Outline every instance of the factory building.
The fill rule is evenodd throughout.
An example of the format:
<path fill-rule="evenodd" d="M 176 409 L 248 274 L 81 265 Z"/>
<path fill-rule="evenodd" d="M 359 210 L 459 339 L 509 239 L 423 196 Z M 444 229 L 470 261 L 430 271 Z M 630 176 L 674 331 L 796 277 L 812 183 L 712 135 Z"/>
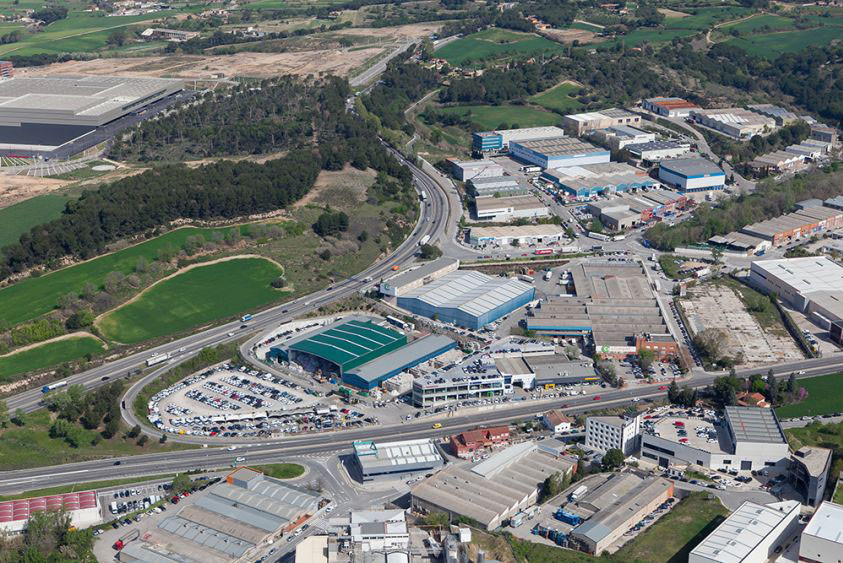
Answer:
<path fill-rule="evenodd" d="M 641 116 L 625 110 L 617 108 L 611 108 L 603 111 L 568 115 L 563 118 L 562 128 L 570 135 L 580 136 L 587 132 L 599 129 L 604 129 L 609 127 L 625 125 L 638 126 L 641 122 Z"/>
<path fill-rule="evenodd" d="M 522 442 L 499 452 L 471 467 L 460 464 L 454 464 L 411 488 L 412 508 L 421 513 L 445 512 L 455 517 L 464 516 L 473 519 L 490 531 L 500 527 L 507 520 L 536 503 L 540 486 L 549 476 L 558 473 L 569 477 L 576 469 L 576 458 L 554 455 L 541 449 L 536 442 Z"/>
<path fill-rule="evenodd" d="M 820 326 L 830 331 L 832 322 L 843 320 L 843 267 L 825 257 L 806 257 L 785 259 L 756 261 L 751 264 L 749 281 L 755 287 L 766 293 L 776 293 L 782 301 L 805 315 Z"/>
<path fill-rule="evenodd" d="M 834 230 L 843 226 L 843 210 L 836 208 L 834 200 L 829 200 L 821 207 L 812 207 L 743 227 L 741 232 L 769 242 L 771 246 L 779 246 L 799 239 L 816 235 L 822 232 Z"/>
<path fill-rule="evenodd" d="M 149 529 L 136 541 L 127 542 L 120 554 L 120 560 L 149 563 L 191 561 L 233 561 L 249 559 L 258 549 L 300 525 L 317 512 L 320 499 L 318 494 L 283 482 L 248 468 L 239 468 L 174 514 L 162 520 L 157 527 Z"/>
<path fill-rule="evenodd" d="M 599 194 L 616 193 L 653 187 L 659 184 L 647 176 L 646 171 L 623 163 L 608 162 L 597 164 L 559 168 L 544 171 L 541 176 L 543 180 L 552 184 L 571 198 L 584 200 Z"/>
<path fill-rule="evenodd" d="M 102 519 L 96 491 L 84 491 L 84 492 L 61 494 L 0 502 L 0 530 L 11 534 L 23 532 L 26 528 L 31 515 L 40 511 L 65 511 L 70 518 L 70 524 L 80 529 L 101 523 Z"/>
<path fill-rule="evenodd" d="M 452 173 L 456 179 L 465 182 L 477 178 L 504 176 L 504 170 L 502 166 L 490 160 L 460 161 L 451 158 L 448 162 L 450 163 Z"/>
<path fill-rule="evenodd" d="M 509 148 L 511 156 L 531 164 L 547 169 L 603 163 L 610 162 L 610 151 L 572 137 L 557 137 L 547 139 L 515 142 L 511 143 Z"/>
<path fill-rule="evenodd" d="M 632 473 L 615 473 L 605 482 L 578 501 L 577 506 L 583 509 L 596 512 L 587 521 L 574 528 L 569 537 L 569 542 L 597 557 L 645 517 L 650 514 L 674 495 L 674 486 L 672 482 L 660 477 L 642 478 Z"/>
<path fill-rule="evenodd" d="M 398 298 L 398 306 L 419 315 L 472 329 L 477 329 L 497 320 L 533 300 L 535 288 L 519 280 L 489 276 L 476 271 L 455 271 L 423 287 L 411 290 Z"/>
<path fill-rule="evenodd" d="M 643 101 L 642 106 L 644 109 L 662 116 L 671 117 L 685 117 L 689 116 L 691 111 L 701 109 L 698 105 L 692 103 L 680 98 L 674 97 L 655 97 Z"/>
<path fill-rule="evenodd" d="M 601 145 L 606 146 L 615 151 L 620 150 L 631 144 L 653 142 L 655 141 L 655 134 L 632 126 L 624 125 L 619 125 L 593 131 L 589 133 L 589 138 Z"/>
<path fill-rule="evenodd" d="M 773 173 L 781 173 L 800 169 L 805 167 L 805 156 L 786 150 L 778 150 L 757 157 L 748 164 L 757 173 L 762 173 L 766 174 Z"/>
<path fill-rule="evenodd" d="M 379 386 L 387 380 L 405 371 L 443 354 L 457 347 L 457 342 L 446 336 L 432 334 L 415 340 L 409 344 L 349 371 L 343 374 L 342 379 L 344 383 L 360 389 L 369 390 Z"/>
<path fill-rule="evenodd" d="M 705 158 L 683 158 L 663 160 L 659 162 L 658 175 L 659 179 L 672 186 L 682 193 L 699 192 L 725 189 L 725 173 L 715 164 Z"/>
<path fill-rule="evenodd" d="M 687 563 L 716 563 L 729 562 L 752 563 L 765 563 L 771 558 L 775 558 L 799 527 L 800 504 L 796 501 L 783 501 L 763 505 L 750 501 L 746 501 L 731 514 L 710 534 L 690 552 Z"/>
<path fill-rule="evenodd" d="M 479 220 L 488 220 L 500 222 L 505 222 L 517 219 L 529 219 L 549 216 L 550 212 L 546 205 L 532 194 L 525 195 L 502 197 L 487 196 L 475 198 L 475 207 L 476 215 Z"/>
<path fill-rule="evenodd" d="M 825 563 L 843 560 L 843 506 L 825 500 L 816 510 L 808 524 L 802 532 L 799 548 L 799 561 L 807 563 Z"/>
<path fill-rule="evenodd" d="M 503 246 L 515 244 L 526 246 L 534 244 L 554 244 L 560 241 L 566 240 L 565 230 L 561 226 L 552 224 L 541 224 L 535 225 L 492 227 L 470 227 L 469 238 L 470 245 L 483 246 L 490 245 Z"/>
<path fill-rule="evenodd" d="M 73 140 L 88 134 L 103 126 L 182 90 L 185 84 L 180 80 L 157 78 L 134 78 L 99 76 L 67 77 L 53 76 L 49 77 L 16 77 L 0 81 L 0 144 L 5 149 L 27 151 L 50 151 Z"/>
<path fill-rule="evenodd" d="M 746 109 L 738 108 L 725 108 L 723 109 L 704 109 L 691 111 L 691 117 L 697 122 L 724 135 L 740 140 L 747 140 L 756 135 L 762 135 L 773 131 L 776 127 L 775 119 Z"/>
<path fill-rule="evenodd" d="M 815 124 L 811 126 L 811 139 L 826 142 L 836 146 L 838 139 L 838 132 L 835 128 L 826 126 L 821 124 Z"/>
<path fill-rule="evenodd" d="M 472 134 L 472 147 L 475 152 L 497 152 L 510 150 L 510 142 L 516 142 L 531 141 L 564 136 L 564 131 L 558 127 L 552 126 L 547 126 L 543 127 L 538 127 L 480 132 L 476 132 Z"/>
<path fill-rule="evenodd" d="M 788 480 L 796 490 L 804 496 L 806 505 L 817 506 L 823 500 L 831 466 L 832 454 L 831 449 L 811 446 L 803 446 L 791 455 L 788 471 Z"/>
<path fill-rule="evenodd" d="M 738 407 L 728 406 L 724 418 L 712 420 L 705 418 L 684 416 L 676 417 L 663 417 L 655 422 L 645 424 L 641 439 L 641 456 L 664 468 L 677 465 L 684 466 L 693 464 L 710 469 L 735 469 L 747 471 L 786 463 L 789 457 L 788 444 L 773 409 L 753 407 Z"/>
<path fill-rule="evenodd" d="M 629 417 L 625 416 L 591 416 L 586 419 L 586 430 L 585 447 L 605 452 L 611 449 L 619 449 L 626 456 L 631 455 L 637 451 L 639 439 L 641 432 L 641 420 L 640 416 Z"/>
<path fill-rule="evenodd" d="M 817 159 L 827 153 L 828 145 L 826 144 L 818 144 L 818 141 L 804 141 L 803 143 L 790 145 L 785 148 L 784 152 L 806 159 Z"/>
<path fill-rule="evenodd" d="M 509 444 L 510 434 L 508 425 L 488 428 L 481 428 L 467 431 L 451 436 L 450 441 L 451 449 L 456 456 L 462 458 L 471 458 L 475 452 L 489 448 Z"/>
<path fill-rule="evenodd" d="M 524 185 L 519 183 L 516 179 L 511 176 L 490 176 L 488 177 L 476 178 L 470 181 L 471 192 L 476 197 L 505 197 L 529 194 L 529 189 Z"/>
<path fill-rule="evenodd" d="M 424 285 L 458 269 L 460 264 L 459 260 L 446 257 L 441 257 L 432 261 L 426 262 L 382 281 L 379 287 L 380 293 L 387 296 L 397 297 L 406 292 Z"/>
<path fill-rule="evenodd" d="M 781 107 L 770 104 L 756 104 L 754 105 L 749 105 L 748 109 L 759 114 L 772 118 L 779 127 L 796 123 L 800 118 L 794 113 Z"/>
<path fill-rule="evenodd" d="M 655 141 L 644 143 L 632 143 L 624 147 L 633 158 L 649 162 L 657 162 L 665 159 L 669 159 L 681 157 L 690 152 L 691 148 L 689 143 L 678 141 L 669 140 L 667 141 Z"/>
<path fill-rule="evenodd" d="M 427 473 L 437 470 L 444 466 L 444 461 L 436 446 L 430 438 L 389 442 L 359 441 L 353 442 L 353 462 L 356 469 L 359 473 L 358 477 L 364 482 L 392 479 L 400 479 L 414 474 Z"/>
<path fill-rule="evenodd" d="M 374 318 L 355 315 L 316 329 L 272 347 L 268 354 L 269 358 L 300 363 L 314 363 L 328 372 L 335 372 L 342 376 L 348 371 L 405 346 L 408 340 L 404 334 L 377 324 Z"/>
<path fill-rule="evenodd" d="M 594 217 L 599 218 L 604 225 L 611 230 L 620 230 L 653 220 L 653 218 L 669 216 L 686 207 L 687 201 L 686 196 L 665 190 L 651 190 L 633 195 L 627 194 L 608 200 L 600 200 L 588 203 L 588 210 Z"/>

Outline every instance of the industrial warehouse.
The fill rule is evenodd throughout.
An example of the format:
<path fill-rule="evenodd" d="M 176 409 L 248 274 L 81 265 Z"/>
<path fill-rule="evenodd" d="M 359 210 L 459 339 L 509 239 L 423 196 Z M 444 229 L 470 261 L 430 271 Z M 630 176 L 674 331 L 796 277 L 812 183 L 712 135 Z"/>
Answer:
<path fill-rule="evenodd" d="M 360 441 L 353 442 L 353 467 L 360 473 L 354 477 L 363 482 L 392 479 L 401 479 L 415 474 L 431 472 L 443 467 L 445 462 L 437 447 L 431 439 L 422 439 L 388 442 Z"/>
<path fill-rule="evenodd" d="M 182 90 L 185 86 L 181 80 L 154 78 L 133 78 L 97 76 L 69 77 L 56 76 L 52 77 L 27 78 L 17 77 L 0 81 L 0 144 L 4 149 L 37 153 L 46 153 L 90 133 L 105 125 L 144 108 Z"/>
<path fill-rule="evenodd" d="M 522 195 L 530 193 L 526 185 L 519 183 L 516 179 L 511 176 L 500 176 L 491 176 L 472 179 L 469 183 L 472 194 L 476 197 L 487 197 L 492 196 L 496 197 Z"/>
<path fill-rule="evenodd" d="M 379 286 L 380 293 L 387 296 L 396 297 L 408 291 L 422 286 L 458 269 L 460 264 L 459 260 L 446 257 L 441 257 L 432 261 L 426 262 L 399 273 L 382 281 Z"/>
<path fill-rule="evenodd" d="M 575 166 L 546 170 L 540 175 L 541 179 L 552 184 L 571 198 L 583 200 L 599 194 L 604 195 L 612 193 L 648 188 L 657 186 L 658 182 L 648 177 L 645 171 L 623 163 L 605 162 L 604 163 Z"/>
<path fill-rule="evenodd" d="M 121 561 L 150 563 L 164 561 L 235 561 L 247 556 L 250 551 L 300 525 L 317 511 L 320 499 L 318 494 L 289 485 L 248 468 L 240 468 L 227 476 L 224 480 L 190 502 L 175 514 L 164 518 L 138 541 L 127 542 L 120 554 Z"/>
<path fill-rule="evenodd" d="M 24 531 L 32 514 L 41 511 L 64 511 L 70 518 L 70 524 L 80 529 L 95 525 L 101 522 L 100 508 L 96 491 L 80 492 L 22 499 L 4 502 L 0 502 L 0 530 L 9 533 L 19 533 Z"/>
<path fill-rule="evenodd" d="M 576 296 L 547 300 L 532 310 L 526 320 L 527 329 L 548 334 L 592 338 L 594 347 L 604 355 L 621 359 L 642 349 L 652 349 L 660 358 L 678 354 L 678 346 L 671 337 L 661 309 L 641 263 L 632 261 L 624 262 L 609 262 L 604 260 L 578 264 L 570 270 Z"/>
<path fill-rule="evenodd" d="M 511 155 L 525 162 L 539 166 L 546 169 L 602 163 L 610 162 L 610 152 L 587 142 L 571 137 L 556 137 L 538 140 L 511 142 L 509 146 L 509 151 Z"/>
<path fill-rule="evenodd" d="M 516 219 L 530 219 L 550 216 L 550 210 L 541 201 L 531 194 L 505 197 L 488 196 L 475 198 L 476 217 L 480 220 L 509 221 Z"/>
<path fill-rule="evenodd" d="M 556 243 L 567 239 L 564 228 L 554 224 L 540 224 L 538 225 L 483 227 L 471 227 L 469 233 L 469 243 L 475 246 L 496 245 L 501 246 L 517 244 L 519 245 L 544 244 Z"/>
<path fill-rule="evenodd" d="M 494 277 L 475 271 L 454 271 L 424 286 L 410 290 L 398 297 L 397 303 L 399 307 L 418 315 L 472 329 L 478 329 L 508 314 L 533 300 L 535 291 L 533 287 L 519 280 L 506 278 Z"/>
<path fill-rule="evenodd" d="M 560 128 L 552 126 L 538 127 L 478 132 L 472 133 L 472 147 L 475 152 L 496 152 L 509 150 L 511 142 L 531 141 L 564 136 L 565 132 Z"/>
<path fill-rule="evenodd" d="M 660 219 L 685 209 L 687 202 L 687 196 L 666 190 L 650 190 L 634 194 L 625 194 L 609 200 L 601 200 L 589 202 L 588 207 L 589 212 L 610 230 L 618 231 L 648 223 L 656 218 Z"/>
<path fill-rule="evenodd" d="M 740 108 L 726 108 L 722 109 L 697 109 L 691 111 L 690 116 L 694 121 L 722 134 L 738 140 L 747 140 L 756 135 L 771 132 L 776 128 L 776 120 L 760 113 Z"/>
<path fill-rule="evenodd" d="M 504 170 L 502 166 L 490 160 L 460 161 L 452 159 L 448 161 L 451 167 L 451 171 L 458 180 L 465 182 L 475 179 L 500 176 L 504 176 Z"/>
<path fill-rule="evenodd" d="M 647 162 L 657 162 L 662 160 L 681 157 L 690 152 L 691 148 L 689 143 L 681 141 L 669 140 L 630 144 L 624 147 L 631 157 Z"/>
<path fill-rule="evenodd" d="M 777 465 L 784 466 L 788 463 L 789 455 L 788 443 L 773 409 L 764 408 L 727 406 L 724 418 L 682 416 L 676 417 L 667 416 L 645 422 L 641 443 L 641 455 L 662 467 L 695 465 L 710 469 L 734 469 L 746 471 Z"/>
<path fill-rule="evenodd" d="M 667 117 L 686 117 L 690 115 L 691 111 L 701 109 L 698 105 L 676 97 L 657 97 L 644 100 L 642 107 L 647 110 Z"/>
<path fill-rule="evenodd" d="M 562 125 L 564 130 L 571 135 L 580 136 L 587 132 L 599 129 L 604 129 L 615 126 L 627 125 L 638 126 L 641 122 L 641 116 L 623 109 L 615 108 L 611 108 L 598 112 L 594 112 L 568 115 L 564 116 Z"/>
<path fill-rule="evenodd" d="M 537 442 L 522 442 L 492 455 L 487 459 L 471 467 L 464 464 L 453 464 L 411 488 L 412 508 L 420 513 L 445 512 L 454 516 L 465 516 L 478 522 L 488 530 L 492 530 L 502 525 L 504 521 L 536 503 L 540 484 L 551 475 L 558 473 L 564 476 L 571 475 L 576 469 L 576 458 L 556 455 L 556 451 L 544 448 Z"/>
<path fill-rule="evenodd" d="M 681 193 L 703 192 L 721 190 L 725 189 L 725 174 L 717 165 L 704 158 L 696 157 L 694 158 L 666 159 L 659 162 L 658 176 L 660 180 L 674 187 Z"/>

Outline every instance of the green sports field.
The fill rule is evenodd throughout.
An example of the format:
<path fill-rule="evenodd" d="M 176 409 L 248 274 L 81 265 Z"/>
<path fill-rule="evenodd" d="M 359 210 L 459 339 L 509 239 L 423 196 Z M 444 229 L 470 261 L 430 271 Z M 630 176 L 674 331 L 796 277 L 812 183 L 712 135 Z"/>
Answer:
<path fill-rule="evenodd" d="M 243 258 L 194 268 L 151 287 L 136 300 L 109 313 L 99 321 L 99 326 L 104 336 L 122 343 L 134 343 L 159 336 L 176 333 L 204 323 L 231 316 L 268 304 L 284 296 L 284 292 L 273 289 L 269 283 L 282 274 L 282 270 L 270 261 L 257 258 Z"/>
<path fill-rule="evenodd" d="M 579 91 L 580 87 L 575 84 L 565 82 L 531 97 L 530 101 L 550 110 L 555 110 L 563 112 L 576 109 L 583 105 L 570 95 Z"/>
<path fill-rule="evenodd" d="M 726 40 L 726 44 L 742 48 L 750 54 L 773 59 L 784 53 L 791 53 L 798 52 L 810 46 L 820 47 L 827 45 L 833 40 L 839 40 L 843 35 L 843 27 L 833 27 L 829 26 L 815 29 L 763 34 Z"/>
<path fill-rule="evenodd" d="M 103 351 L 103 344 L 98 340 L 90 336 L 77 337 L 45 344 L 20 352 L 8 356 L 0 357 L 0 382 L 11 379 L 16 375 L 47 368 L 81 358 L 87 354 L 95 354 Z"/>
<path fill-rule="evenodd" d="M 437 56 L 446 59 L 450 64 L 461 65 L 471 62 L 478 62 L 484 59 L 503 59 L 521 56 L 527 56 L 545 52 L 561 52 L 564 48 L 559 44 L 533 34 L 512 32 L 493 28 L 482 31 L 451 42 L 437 51 Z"/>
<path fill-rule="evenodd" d="M 776 414 L 781 418 L 794 418 L 804 416 L 813 416 L 834 413 L 843 412 L 843 402 L 841 398 L 843 394 L 843 373 L 830 374 L 832 375 L 821 376 L 798 380 L 798 386 L 804 387 L 808 392 L 807 398 L 801 402 L 776 408 Z"/>
<path fill-rule="evenodd" d="M 457 114 L 465 117 L 482 129 L 487 130 L 501 128 L 502 124 L 509 128 L 557 125 L 562 121 L 560 116 L 542 109 L 526 106 L 504 105 L 500 106 L 484 105 L 477 105 L 473 106 L 459 106 L 443 108 L 439 110 L 443 113 Z"/>
<path fill-rule="evenodd" d="M 118 271 L 127 274 L 132 272 L 140 256 L 150 261 L 155 260 L 158 250 L 168 248 L 176 250 L 183 245 L 188 236 L 203 235 L 207 241 L 214 231 L 224 232 L 228 229 L 206 229 L 182 228 L 145 242 L 108 255 L 36 278 L 30 278 L 0 290 L 0 322 L 5 322 L 11 325 L 35 318 L 52 310 L 57 306 L 60 297 L 70 292 L 80 292 L 87 282 L 100 286 L 111 271 Z"/>
<path fill-rule="evenodd" d="M 17 242 L 22 233 L 29 231 L 34 226 L 47 222 L 60 216 L 70 198 L 59 195 L 48 194 L 32 198 L 0 210 L 0 249 L 7 245 Z"/>

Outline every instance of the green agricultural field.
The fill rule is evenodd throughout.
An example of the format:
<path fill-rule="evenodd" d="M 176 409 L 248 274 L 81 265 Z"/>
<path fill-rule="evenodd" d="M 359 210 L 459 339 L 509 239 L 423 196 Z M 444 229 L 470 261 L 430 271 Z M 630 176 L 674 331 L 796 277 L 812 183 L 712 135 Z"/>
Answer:
<path fill-rule="evenodd" d="M 843 27 L 824 27 L 815 29 L 755 35 L 726 40 L 726 44 L 742 48 L 750 54 L 767 58 L 773 59 L 784 53 L 791 53 L 798 52 L 810 46 L 818 47 L 828 45 L 831 41 L 840 39 L 843 35 Z"/>
<path fill-rule="evenodd" d="M 794 418 L 804 416 L 813 416 L 832 413 L 843 412 L 843 405 L 840 398 L 843 393 L 843 372 L 829 375 L 798 380 L 798 385 L 805 388 L 808 392 L 807 398 L 801 402 L 780 407 L 775 410 L 779 418 Z"/>
<path fill-rule="evenodd" d="M 568 27 L 571 29 L 575 29 L 594 32 L 599 34 L 604 28 L 596 24 L 591 24 L 583 22 L 574 22 Z"/>
<path fill-rule="evenodd" d="M 32 198 L 0 210 L 0 249 L 7 245 L 17 242 L 22 233 L 29 231 L 34 226 L 47 222 L 60 216 L 70 198 L 60 195 L 48 194 Z"/>
<path fill-rule="evenodd" d="M 679 18 L 666 18 L 664 22 L 664 26 L 669 29 L 681 29 L 702 31 L 719 22 L 726 21 L 743 17 L 751 13 L 751 9 L 733 6 L 728 7 L 720 7 L 698 8 L 690 16 Z"/>
<path fill-rule="evenodd" d="M 60 297 L 70 292 L 80 292 L 87 282 L 100 286 L 109 272 L 118 271 L 127 274 L 132 272 L 139 258 L 143 257 L 150 261 L 155 259 L 158 251 L 162 249 L 179 249 L 189 236 L 202 235 L 207 240 L 214 231 L 224 232 L 228 229 L 208 229 L 182 228 L 143 243 L 67 268 L 36 278 L 29 278 L 4 289 L 0 290 L 0 322 L 5 322 L 11 325 L 35 318 L 52 310 L 56 307 Z"/>
<path fill-rule="evenodd" d="M 626 48 L 636 47 L 646 43 L 650 43 L 654 44 L 670 42 L 677 37 L 689 37 L 695 35 L 698 31 L 691 29 L 653 29 L 639 28 L 623 36 L 618 37 L 608 42 L 602 43 L 596 48 L 601 49 L 607 49 L 623 42 Z"/>
<path fill-rule="evenodd" d="M 137 299 L 109 313 L 99 321 L 99 327 L 106 337 L 122 343 L 136 343 L 147 339 L 179 332 L 198 325 L 234 315 L 271 303 L 287 294 L 272 288 L 269 283 L 282 274 L 282 270 L 270 261 L 258 258 L 244 258 L 197 267 L 168 279 L 150 288 Z"/>
<path fill-rule="evenodd" d="M 530 101 L 548 109 L 563 112 L 576 109 L 582 106 L 581 102 L 570 95 L 577 92 L 581 89 L 578 85 L 570 83 L 563 83 L 531 97 Z"/>
<path fill-rule="evenodd" d="M 774 30 L 785 29 L 792 29 L 794 26 L 794 20 L 780 16 L 771 14 L 760 14 L 750 18 L 732 23 L 725 24 L 718 29 L 728 33 L 733 30 L 737 30 L 741 33 L 753 33 L 762 28 L 767 27 Z"/>
<path fill-rule="evenodd" d="M 445 59 L 450 63 L 456 65 L 462 65 L 473 62 L 478 62 L 484 59 L 493 59 L 497 60 L 522 56 L 528 56 L 545 52 L 560 52 L 564 48 L 559 44 L 534 34 L 518 33 L 496 29 L 489 29 L 465 37 L 449 43 L 437 51 L 437 56 Z"/>
<path fill-rule="evenodd" d="M 13 376 L 47 368 L 69 361 L 76 360 L 83 357 L 87 354 L 97 354 L 104 350 L 102 342 L 90 336 L 65 339 L 45 344 L 6 356 L 0 357 L 0 382 L 14 379 Z"/>
<path fill-rule="evenodd" d="M 561 121 L 561 116 L 541 109 L 528 106 L 502 105 L 504 106 L 478 105 L 476 106 L 460 106 L 441 108 L 440 112 L 460 115 L 465 117 L 482 129 L 486 130 L 499 128 L 503 124 L 510 128 L 558 125 Z"/>

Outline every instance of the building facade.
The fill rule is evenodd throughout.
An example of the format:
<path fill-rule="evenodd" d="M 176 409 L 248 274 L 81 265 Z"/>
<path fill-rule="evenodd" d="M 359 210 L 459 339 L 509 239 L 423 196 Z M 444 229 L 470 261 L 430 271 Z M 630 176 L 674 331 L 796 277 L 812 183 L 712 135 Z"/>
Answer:
<path fill-rule="evenodd" d="M 403 478 L 409 475 L 432 472 L 441 468 L 445 464 L 442 456 L 431 439 L 421 439 L 390 442 L 360 441 L 353 442 L 353 464 L 359 473 L 358 477 L 364 482 Z"/>
<path fill-rule="evenodd" d="M 615 416 L 593 416 L 586 419 L 586 435 L 585 446 L 604 452 L 613 449 L 620 449 L 626 457 L 637 451 L 639 439 L 641 432 L 641 421 L 640 416 L 631 417 Z"/>
<path fill-rule="evenodd" d="M 843 506 L 827 501 L 822 503 L 812 516 L 806 528 L 802 531 L 799 549 L 799 561 L 807 563 L 826 563 L 843 561 Z"/>
<path fill-rule="evenodd" d="M 559 137 L 532 141 L 511 142 L 509 151 L 511 155 L 525 162 L 539 166 L 544 169 L 548 169 L 604 163 L 608 163 L 610 159 L 610 152 L 594 145 L 571 137 Z"/>
<path fill-rule="evenodd" d="M 703 158 L 687 158 L 683 159 L 671 159 L 659 161 L 658 178 L 671 186 L 675 186 L 677 190 L 683 193 L 707 191 L 724 189 L 726 177 L 724 172 L 713 163 Z"/>
<path fill-rule="evenodd" d="M 644 100 L 642 106 L 644 109 L 666 117 L 685 117 L 689 116 L 692 110 L 702 109 L 697 105 L 680 98 L 674 97 L 657 97 Z"/>
<path fill-rule="evenodd" d="M 823 500 L 832 460 L 832 451 L 826 448 L 804 446 L 792 454 L 788 470 L 788 477 L 790 482 L 805 498 L 805 504 L 816 506 Z"/>

